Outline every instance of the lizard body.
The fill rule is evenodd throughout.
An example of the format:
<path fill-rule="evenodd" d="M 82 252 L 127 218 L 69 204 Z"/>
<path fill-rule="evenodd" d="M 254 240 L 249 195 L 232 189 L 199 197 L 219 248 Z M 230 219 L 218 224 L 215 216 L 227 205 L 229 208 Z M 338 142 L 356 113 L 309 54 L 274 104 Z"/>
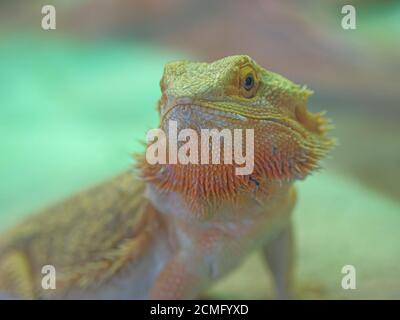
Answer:
<path fill-rule="evenodd" d="M 304 177 L 317 168 L 318 162 L 334 143 L 326 134 L 329 125 L 323 115 L 307 111 L 307 99 L 311 92 L 274 73 L 265 70 L 246 55 L 227 57 L 212 63 L 200 63 L 180 61 L 167 64 L 160 83 L 162 95 L 158 102 L 161 129 L 168 130 L 169 120 L 175 120 L 180 128 L 191 128 L 197 132 L 203 128 L 254 129 L 254 171 L 247 175 L 235 175 L 235 164 L 149 164 L 143 155 L 139 157 L 137 163 L 138 174 L 128 171 L 113 179 L 70 198 L 30 218 L 0 237 L 0 297 L 61 299 L 76 298 L 146 299 L 150 298 L 173 299 L 194 298 L 217 279 L 236 267 L 253 250 L 262 248 L 274 277 L 278 296 L 284 298 L 289 297 L 293 249 L 291 223 L 291 214 L 296 198 L 293 182 Z M 47 264 L 56 268 L 56 290 L 44 290 L 41 285 L 43 276 L 41 270 Z"/>

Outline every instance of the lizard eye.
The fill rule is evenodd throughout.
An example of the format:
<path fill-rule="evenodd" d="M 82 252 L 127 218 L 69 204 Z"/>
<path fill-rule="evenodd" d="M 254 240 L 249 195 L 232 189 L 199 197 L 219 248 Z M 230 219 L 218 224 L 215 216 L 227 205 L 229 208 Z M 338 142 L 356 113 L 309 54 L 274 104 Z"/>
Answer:
<path fill-rule="evenodd" d="M 240 70 L 240 92 L 242 96 L 249 99 L 253 97 L 256 93 L 259 83 L 258 79 L 252 68 L 248 66 L 245 67 Z"/>
<path fill-rule="evenodd" d="M 254 86 L 254 78 L 252 74 L 248 74 L 245 78 L 243 82 L 243 87 L 248 91 L 250 91 Z"/>

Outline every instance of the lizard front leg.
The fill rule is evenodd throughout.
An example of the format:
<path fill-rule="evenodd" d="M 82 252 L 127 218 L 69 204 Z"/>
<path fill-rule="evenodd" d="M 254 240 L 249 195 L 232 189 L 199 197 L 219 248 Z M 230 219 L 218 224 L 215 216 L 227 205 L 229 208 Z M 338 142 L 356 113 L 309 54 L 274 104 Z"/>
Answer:
<path fill-rule="evenodd" d="M 274 238 L 265 245 L 263 252 L 273 277 L 276 290 L 277 299 L 288 299 L 292 298 L 293 273 L 294 255 L 294 243 L 292 222 L 288 222 L 290 223 Z"/>
<path fill-rule="evenodd" d="M 23 253 L 14 250 L 3 257 L 0 262 L 0 299 L 34 299 L 34 284 L 28 261 Z"/>
<path fill-rule="evenodd" d="M 203 284 L 205 283 L 205 276 L 202 270 L 202 264 L 199 258 L 189 252 L 184 251 L 180 251 L 167 262 L 157 278 L 150 292 L 150 299 L 169 299 L 173 300 L 180 299 L 192 299 L 196 297 L 201 289 Z"/>

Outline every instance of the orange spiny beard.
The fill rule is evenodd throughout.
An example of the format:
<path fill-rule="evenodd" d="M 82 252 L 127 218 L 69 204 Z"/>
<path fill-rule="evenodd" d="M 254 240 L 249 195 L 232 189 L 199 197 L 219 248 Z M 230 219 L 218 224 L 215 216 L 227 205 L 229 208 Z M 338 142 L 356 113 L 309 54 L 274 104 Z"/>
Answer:
<path fill-rule="evenodd" d="M 272 121 L 254 120 L 249 119 L 244 122 L 230 120 L 232 124 L 231 128 L 254 128 L 254 171 L 248 175 L 235 175 L 236 164 L 186 164 L 159 164 L 151 165 L 147 163 L 145 157 L 139 157 L 138 166 L 142 178 L 155 185 L 160 192 L 175 192 L 181 194 L 189 209 L 201 215 L 206 215 L 224 203 L 239 204 L 244 199 L 243 195 L 251 193 L 254 198 L 266 198 L 271 191 L 271 187 L 276 186 L 273 182 L 282 181 L 291 181 L 297 179 L 302 179 L 318 167 L 318 162 L 332 146 L 333 140 L 325 136 L 307 131 L 300 125 L 293 121 L 288 125 Z M 221 148 L 221 161 L 223 161 L 223 148 Z"/>

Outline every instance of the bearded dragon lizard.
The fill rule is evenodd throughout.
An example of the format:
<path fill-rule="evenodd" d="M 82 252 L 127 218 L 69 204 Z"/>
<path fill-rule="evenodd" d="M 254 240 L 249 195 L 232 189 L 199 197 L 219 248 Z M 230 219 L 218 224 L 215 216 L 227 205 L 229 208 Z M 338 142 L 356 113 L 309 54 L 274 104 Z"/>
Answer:
<path fill-rule="evenodd" d="M 144 156 L 138 157 L 135 170 L 130 170 L 111 180 L 82 192 L 31 217 L 2 235 L 0 239 L 0 294 L 4 298 L 41 299 L 188 299 L 195 298 L 218 279 L 239 265 L 250 252 L 259 248 L 263 251 L 273 276 L 278 298 L 289 298 L 292 283 L 293 247 L 291 214 L 297 198 L 293 182 L 304 178 L 318 167 L 319 161 L 334 144 L 334 140 L 326 135 L 330 125 L 322 113 L 312 113 L 307 110 L 307 101 L 311 91 L 263 68 L 245 54 L 226 57 L 211 63 L 177 61 L 166 64 L 160 84 L 162 94 L 156 106 L 160 116 L 160 129 L 167 130 L 169 120 L 177 121 L 179 128 L 190 128 L 198 131 L 202 128 L 254 129 L 254 171 L 247 175 L 235 175 L 234 164 L 149 164 Z M 42 268 L 47 265 L 55 266 L 56 274 L 56 289 L 49 290 L 42 287 Z"/>

